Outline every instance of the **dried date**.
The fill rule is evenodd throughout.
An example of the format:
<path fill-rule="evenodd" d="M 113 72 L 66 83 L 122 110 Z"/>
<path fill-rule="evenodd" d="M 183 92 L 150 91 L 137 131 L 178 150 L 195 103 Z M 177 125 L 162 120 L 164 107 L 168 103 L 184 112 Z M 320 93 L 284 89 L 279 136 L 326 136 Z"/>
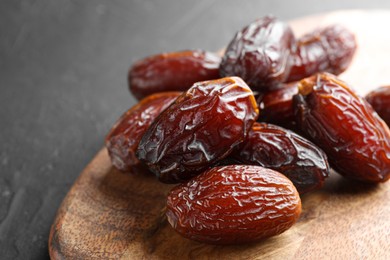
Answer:
<path fill-rule="evenodd" d="M 379 118 L 367 101 L 357 95 L 346 83 L 327 73 L 322 73 L 303 80 L 299 82 L 299 94 L 294 97 L 294 107 L 300 129 L 316 144 L 325 151 L 333 168 L 346 177 L 367 182 L 383 182 L 389 179 L 390 175 L 390 130 L 383 120 Z"/>
<path fill-rule="evenodd" d="M 106 135 L 105 144 L 113 165 L 118 169 L 124 172 L 130 171 L 131 167 L 139 165 L 139 161 L 136 157 L 135 153 L 142 136 L 147 129 L 156 117 L 174 101 L 182 92 L 165 92 L 151 95 L 145 98 L 122 115 L 112 128 L 107 136 Z"/>
<path fill-rule="evenodd" d="M 164 53 L 148 57 L 135 63 L 130 70 L 128 75 L 128 79 L 130 90 L 138 100 L 148 95 L 159 92 L 168 91 L 185 91 L 189 88 L 196 82 L 219 78 L 219 66 L 221 59 L 218 55 L 213 53 L 199 50 L 189 50 L 180 52 Z"/>
<path fill-rule="evenodd" d="M 250 24 L 237 33 L 228 46 L 220 66 L 220 74 L 223 76 L 239 76 L 245 80 L 249 86 L 260 91 L 268 90 L 274 88 L 278 83 L 286 81 L 290 70 L 290 53 L 296 44 L 296 40 L 290 27 L 285 23 L 280 21 L 274 17 L 267 16 Z"/>
<path fill-rule="evenodd" d="M 250 24 L 237 33 L 228 46 L 220 66 L 220 74 L 223 76 L 241 76 L 254 90 L 265 92 L 279 88 L 281 83 L 296 81 L 319 72 L 327 71 L 336 74 L 343 72 L 350 64 L 356 49 L 356 41 L 354 35 L 344 27 L 340 25 L 333 25 L 322 29 L 318 29 L 308 34 L 297 40 L 288 24 L 280 21 L 273 17 L 267 16 Z"/>
<path fill-rule="evenodd" d="M 257 165 L 275 170 L 282 173 L 290 179 L 301 194 L 321 188 L 326 178 L 329 174 L 329 167 L 326 154 L 313 143 L 291 131 L 274 125 L 255 122 L 245 142 L 239 147 L 233 155 L 235 159 L 250 165 Z"/>
<path fill-rule="evenodd" d="M 297 48 L 295 52 L 291 57 L 293 61 L 289 76 L 287 80 L 288 82 L 302 79 L 310 76 L 318 72 L 327 72 L 338 75 L 347 69 L 351 62 L 357 46 L 355 36 L 346 28 L 338 24 L 319 29 L 318 29 L 300 38 L 297 43 Z"/>
<path fill-rule="evenodd" d="M 266 122 L 282 126 L 286 128 L 295 130 L 296 128 L 295 118 L 293 108 L 293 96 L 298 93 L 297 82 L 292 82 L 294 83 L 285 84 L 279 89 L 268 92 L 260 96 L 259 101 L 259 106 L 261 110 L 261 113 L 258 120 L 261 122 Z"/>
<path fill-rule="evenodd" d="M 378 114 L 387 124 L 389 127 L 390 125 L 390 86 L 385 86 L 376 89 L 367 94 L 365 98 L 370 103 L 373 108 Z"/>
<path fill-rule="evenodd" d="M 236 146 L 245 140 L 247 133 L 258 116 L 258 107 L 252 92 L 242 79 L 234 77 L 197 83 L 181 96 L 156 119 L 143 136 L 137 150 L 137 155 L 162 182 L 171 183 L 184 181 L 198 174 L 217 161 L 226 157 L 232 150 Z"/>
<path fill-rule="evenodd" d="M 167 199 L 167 209 L 166 213 L 168 221 L 175 230 L 184 237 L 201 242 L 216 244 L 238 244 L 256 241 L 282 233 L 291 227 L 299 218 L 301 211 L 301 201 L 294 185 L 283 175 L 275 171 L 258 166 L 230 165 L 232 166 L 215 167 L 194 178 L 188 182 L 175 187 L 170 192 Z"/>

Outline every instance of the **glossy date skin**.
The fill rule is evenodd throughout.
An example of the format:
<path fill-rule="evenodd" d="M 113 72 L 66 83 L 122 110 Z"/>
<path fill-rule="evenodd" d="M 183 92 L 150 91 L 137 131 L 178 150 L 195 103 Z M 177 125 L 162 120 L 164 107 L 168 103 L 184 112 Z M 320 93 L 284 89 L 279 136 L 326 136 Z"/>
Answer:
<path fill-rule="evenodd" d="M 275 170 L 283 174 L 291 180 L 299 192 L 301 194 L 316 190 L 322 187 L 329 174 L 329 166 L 326 154 L 313 143 L 291 131 L 274 125 L 256 122 L 252 127 L 245 142 L 233 153 L 234 158 L 246 164 L 253 165 L 257 165 Z"/>
<path fill-rule="evenodd" d="M 262 122 L 266 122 L 285 127 L 286 128 L 295 130 L 296 128 L 295 118 L 293 108 L 293 96 L 299 93 L 298 92 L 297 81 L 292 83 L 284 84 L 280 89 L 274 90 L 263 94 L 258 100 L 261 111 L 258 121 Z"/>
<path fill-rule="evenodd" d="M 338 172 L 346 177 L 366 182 L 376 183 L 388 180 L 390 176 L 390 131 L 388 127 L 385 123 L 365 100 L 352 91 L 348 85 L 330 74 L 322 73 L 300 81 L 299 86 L 299 94 L 294 97 L 294 108 L 300 130 L 312 140 L 316 144 L 325 151 L 328 156 L 331 166 Z"/>
<path fill-rule="evenodd" d="M 187 238 L 201 242 L 215 244 L 240 244 L 258 241 L 282 233 L 291 227 L 299 218 L 301 211 L 301 203 L 299 195 L 293 184 L 283 175 L 275 171 L 258 166 L 232 165 L 228 166 L 216 167 L 205 172 L 186 183 L 173 188 L 168 195 L 166 216 L 171 226 L 181 235 Z"/>
<path fill-rule="evenodd" d="M 182 92 L 165 92 L 151 95 L 145 98 L 122 115 L 112 128 L 106 137 L 105 141 L 105 145 L 108 151 L 112 163 L 114 167 L 123 172 L 130 172 L 131 167 L 138 166 L 140 162 L 136 157 L 135 153 L 138 145 L 143 135 L 154 119 L 176 99 Z"/>
<path fill-rule="evenodd" d="M 291 57 L 293 61 L 289 76 L 287 82 L 299 80 L 310 76 L 318 72 L 328 72 L 337 75 L 341 73 L 347 69 L 351 62 L 357 47 L 356 39 L 353 33 L 343 26 L 336 24 L 320 29 L 318 29 L 300 38 L 297 43 L 297 48 L 295 52 Z"/>
<path fill-rule="evenodd" d="M 182 95 L 156 119 L 143 136 L 137 150 L 137 155 L 162 182 L 169 183 L 181 182 L 189 179 L 230 154 L 233 148 L 245 140 L 247 133 L 257 118 L 259 113 L 256 101 L 251 90 L 242 79 L 235 77 L 229 77 L 216 80 L 201 82 L 197 83 Z"/>
<path fill-rule="evenodd" d="M 237 33 L 228 46 L 220 66 L 220 74 L 223 76 L 240 76 L 246 81 L 251 88 L 260 92 L 266 92 L 281 87 L 281 83 L 296 81 L 312 75 L 316 73 L 325 71 L 338 74 L 344 71 L 350 64 L 356 49 L 356 41 L 354 35 L 347 29 L 340 25 L 332 25 L 322 29 L 318 29 L 308 34 L 297 40 L 288 24 L 280 21 L 274 17 L 267 16 L 250 24 Z"/>
<path fill-rule="evenodd" d="M 144 97 L 154 93 L 166 91 L 185 91 L 191 87 L 196 82 L 219 78 L 219 66 L 221 57 L 213 53 L 200 50 L 187 50 L 178 52 L 164 53 L 148 57 L 135 63 L 131 68 L 128 75 L 128 79 L 130 90 L 136 98 L 140 100 Z"/>
<path fill-rule="evenodd" d="M 370 103 L 373 108 L 378 114 L 386 123 L 389 127 L 390 125 L 390 86 L 385 86 L 376 89 L 367 94 L 365 98 Z"/>
<path fill-rule="evenodd" d="M 285 23 L 280 21 L 276 18 L 271 16 L 267 16 L 250 24 L 237 33 L 228 46 L 220 66 L 220 72 L 221 76 L 239 76 L 253 89 L 263 92 L 277 87 L 279 83 L 286 81 L 291 67 L 290 60 L 290 51 L 294 48 L 296 40 L 290 27 Z"/>

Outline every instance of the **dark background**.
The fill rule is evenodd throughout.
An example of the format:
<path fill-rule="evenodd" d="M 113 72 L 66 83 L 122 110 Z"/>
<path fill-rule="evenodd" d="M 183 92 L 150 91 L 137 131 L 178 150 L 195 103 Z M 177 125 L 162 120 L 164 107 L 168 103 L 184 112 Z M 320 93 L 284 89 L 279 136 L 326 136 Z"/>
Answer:
<path fill-rule="evenodd" d="M 270 13 L 286 20 L 306 15 L 340 9 L 373 8 L 390 8 L 390 0 L 308 1 L 289 1 L 283 0 L 264 1 L 202 0 L 194 1 L 162 0 L 105 1 L 99 0 L 77 1 L 63 1 L 41 0 L 34 1 L 0 0 L 0 259 L 48 259 L 47 241 L 50 227 L 58 207 L 77 176 L 103 145 L 103 140 L 110 127 L 122 113 L 136 102 L 128 92 L 126 77 L 129 66 L 136 60 L 148 55 L 166 51 L 199 48 L 214 51 L 227 44 L 236 31 L 254 19 Z"/>

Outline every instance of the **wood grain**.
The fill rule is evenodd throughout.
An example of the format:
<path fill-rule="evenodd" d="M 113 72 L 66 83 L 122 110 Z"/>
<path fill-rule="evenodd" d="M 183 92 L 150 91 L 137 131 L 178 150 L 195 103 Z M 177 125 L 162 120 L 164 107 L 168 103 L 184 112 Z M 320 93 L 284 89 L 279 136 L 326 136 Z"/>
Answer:
<path fill-rule="evenodd" d="M 134 170 L 134 174 L 122 174 L 112 167 L 105 149 L 102 149 L 81 174 L 62 203 L 52 227 L 49 240 L 50 255 L 52 259 L 80 259 L 103 258 L 138 259 L 182 259 L 186 258 L 215 259 L 341 259 L 390 259 L 390 182 L 378 185 L 368 185 L 346 180 L 333 172 L 322 190 L 302 196 L 303 212 L 299 222 L 285 233 L 259 243 L 240 246 L 212 246 L 184 239 L 174 232 L 163 216 L 166 194 L 172 186 L 159 183 L 154 177 L 139 170 Z M 313 27 L 339 21 L 347 25 L 356 33 L 359 44 L 359 50 L 350 69 L 340 77 L 352 83 L 361 95 L 377 85 L 390 83 L 390 69 L 386 60 L 390 54 L 390 39 L 385 28 L 390 22 L 390 11 L 344 11 L 300 19 L 291 23 L 299 34 Z"/>

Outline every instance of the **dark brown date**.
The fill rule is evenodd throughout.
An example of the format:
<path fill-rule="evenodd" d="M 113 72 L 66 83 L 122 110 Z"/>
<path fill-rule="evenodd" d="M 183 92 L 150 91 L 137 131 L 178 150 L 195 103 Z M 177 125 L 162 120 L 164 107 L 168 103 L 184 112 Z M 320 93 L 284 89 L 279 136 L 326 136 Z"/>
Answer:
<path fill-rule="evenodd" d="M 148 95 L 159 92 L 168 91 L 185 91 L 197 82 L 219 78 L 219 66 L 221 59 L 218 55 L 213 53 L 199 50 L 189 50 L 180 52 L 164 53 L 148 57 L 135 63 L 131 68 L 128 75 L 128 79 L 130 90 L 138 100 Z"/>
<path fill-rule="evenodd" d="M 318 29 L 308 34 L 297 40 L 289 26 L 273 17 L 267 16 L 250 24 L 237 33 L 228 46 L 220 66 L 220 74 L 223 76 L 240 76 L 255 90 L 262 92 L 273 90 L 279 88 L 281 83 L 296 81 L 319 72 L 327 71 L 336 74 L 343 72 L 349 66 L 356 49 L 356 41 L 354 35 L 341 25 L 333 25 L 322 29 Z"/>
<path fill-rule="evenodd" d="M 155 118 L 175 100 L 182 92 L 165 92 L 151 95 L 145 98 L 122 115 L 112 128 L 107 136 L 105 140 L 105 144 L 112 162 L 113 166 L 122 171 L 125 172 L 129 171 L 131 167 L 138 165 L 139 161 L 136 157 L 135 153 L 142 136 Z"/>
<path fill-rule="evenodd" d="M 357 46 L 354 34 L 344 27 L 340 25 L 332 25 L 321 29 L 318 29 L 300 38 L 297 43 L 297 51 L 291 56 L 293 60 L 290 74 L 287 80 L 289 82 L 299 80 L 312 75 L 318 72 L 327 72 L 338 75 L 347 69 L 351 62 Z"/>
<path fill-rule="evenodd" d="M 274 88 L 278 83 L 286 81 L 290 70 L 290 51 L 295 45 L 295 38 L 291 29 L 286 23 L 280 21 L 274 17 L 267 16 L 250 24 L 237 33 L 228 46 L 220 66 L 220 74 L 223 76 L 239 76 L 245 80 L 252 89 L 262 91 L 268 90 Z"/>
<path fill-rule="evenodd" d="M 390 86 L 386 86 L 378 88 L 372 91 L 366 95 L 366 99 L 371 105 L 381 118 L 386 122 L 389 127 L 390 125 Z"/>
<path fill-rule="evenodd" d="M 301 211 L 301 203 L 300 198 L 293 184 L 283 175 L 275 171 L 258 166 L 231 165 L 213 168 L 205 172 L 186 183 L 175 187 L 170 192 L 167 199 L 167 209 L 166 213 L 168 221 L 175 230 L 184 237 L 201 242 L 216 244 L 239 244 L 253 242 L 279 234 L 290 228 L 299 218 Z"/>
<path fill-rule="evenodd" d="M 290 179 L 301 194 L 321 188 L 325 180 L 329 173 L 329 167 L 327 157 L 324 152 L 313 144 L 313 143 L 291 131 L 274 125 L 255 122 L 248 134 L 247 140 L 233 153 L 234 158 L 246 164 L 253 165 L 257 165 L 275 170 L 282 173 Z"/>
<path fill-rule="evenodd" d="M 370 182 L 383 182 L 389 179 L 390 175 L 390 130 L 383 120 L 382 121 L 365 99 L 358 96 L 346 83 L 327 73 L 322 73 L 300 81 L 299 86 L 299 94 L 294 97 L 294 108 L 300 130 L 304 133 L 316 144 L 325 151 L 328 156 L 331 166 L 341 174 L 349 178 Z"/>
<path fill-rule="evenodd" d="M 261 112 L 258 121 L 262 122 L 266 122 L 278 125 L 290 129 L 296 129 L 295 118 L 293 108 L 293 96 L 298 93 L 297 83 L 295 82 L 293 83 L 283 84 L 283 86 L 279 89 L 268 92 L 260 96 L 259 101 L 259 105 Z"/>
<path fill-rule="evenodd" d="M 217 161 L 226 157 L 232 150 L 236 146 L 245 140 L 247 134 L 258 115 L 258 107 L 252 92 L 242 79 L 235 77 L 231 77 L 197 83 L 181 96 L 157 118 L 144 135 L 138 147 L 137 155 L 162 182 L 173 183 L 187 180 L 203 171 Z"/>

